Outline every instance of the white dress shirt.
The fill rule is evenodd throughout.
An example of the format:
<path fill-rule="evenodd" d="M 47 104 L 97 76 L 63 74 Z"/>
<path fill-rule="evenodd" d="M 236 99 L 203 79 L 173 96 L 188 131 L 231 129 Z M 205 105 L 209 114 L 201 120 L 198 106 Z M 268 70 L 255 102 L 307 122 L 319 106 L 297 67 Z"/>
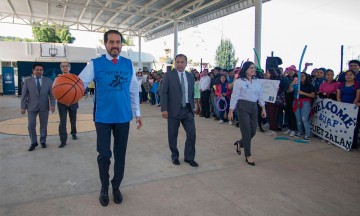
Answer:
<path fill-rule="evenodd" d="M 133 69 L 133 73 L 130 85 L 130 95 L 131 103 L 134 113 L 136 117 L 140 116 L 139 94 L 137 77 L 134 68 Z M 85 89 L 94 78 L 94 66 L 92 61 L 90 61 L 82 71 L 79 75 L 79 78 L 83 81 Z M 106 54 L 106 58 L 110 61 L 114 58 L 109 55 L 110 54 Z M 119 59 L 119 55 L 117 58 Z"/>
<path fill-rule="evenodd" d="M 199 84 L 199 88 L 201 91 L 210 90 L 211 80 L 210 76 L 206 75 L 208 76 L 203 76 L 200 80 Z"/>
<path fill-rule="evenodd" d="M 42 75 L 39 80 L 40 86 L 41 88 L 42 84 Z M 35 80 L 35 84 L 37 87 L 37 77 L 35 76 L 33 76 Z"/>
<path fill-rule="evenodd" d="M 181 84 L 182 84 L 181 81 L 181 74 L 183 73 L 184 78 L 185 92 L 185 97 L 186 103 L 189 103 L 188 96 L 188 85 L 187 76 L 185 71 L 183 72 L 181 72 L 177 71 L 179 77 L 180 83 Z"/>
<path fill-rule="evenodd" d="M 261 107 L 265 106 L 265 103 L 263 99 L 262 88 L 262 86 L 260 80 L 261 79 L 253 78 L 251 83 L 246 77 L 244 80 L 240 78 L 235 80 L 233 90 L 231 97 L 230 105 L 230 109 L 235 109 L 237 102 L 240 99 L 252 102 L 258 102 Z"/>

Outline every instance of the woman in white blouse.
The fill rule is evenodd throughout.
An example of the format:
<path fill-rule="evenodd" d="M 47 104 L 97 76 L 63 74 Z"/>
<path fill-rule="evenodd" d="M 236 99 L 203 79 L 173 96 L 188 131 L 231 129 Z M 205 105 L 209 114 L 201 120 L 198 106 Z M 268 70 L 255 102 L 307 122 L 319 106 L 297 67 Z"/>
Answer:
<path fill-rule="evenodd" d="M 247 61 L 243 65 L 239 74 L 239 78 L 235 81 L 231 97 L 229 115 L 229 119 L 232 120 L 233 118 L 233 112 L 236 107 L 238 115 L 240 129 L 242 137 L 240 141 L 235 143 L 237 148 L 236 150 L 238 154 L 241 154 L 241 149 L 243 146 L 245 153 L 246 161 L 250 166 L 255 166 L 255 162 L 251 155 L 251 139 L 255 136 L 257 128 L 258 109 L 257 102 L 262 109 L 261 117 L 266 118 L 265 102 L 264 102 L 262 94 L 262 88 L 260 80 L 255 77 L 256 73 L 256 69 L 253 62 Z"/>

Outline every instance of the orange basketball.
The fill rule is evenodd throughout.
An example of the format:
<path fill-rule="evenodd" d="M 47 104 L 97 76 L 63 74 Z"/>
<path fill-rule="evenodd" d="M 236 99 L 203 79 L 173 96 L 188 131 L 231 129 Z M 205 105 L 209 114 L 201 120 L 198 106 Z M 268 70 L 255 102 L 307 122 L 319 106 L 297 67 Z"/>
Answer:
<path fill-rule="evenodd" d="M 78 102 L 83 96 L 84 94 L 84 85 L 81 79 L 77 76 L 73 74 L 65 74 L 58 76 L 55 80 L 52 86 L 53 95 L 57 101 L 68 106 Z"/>

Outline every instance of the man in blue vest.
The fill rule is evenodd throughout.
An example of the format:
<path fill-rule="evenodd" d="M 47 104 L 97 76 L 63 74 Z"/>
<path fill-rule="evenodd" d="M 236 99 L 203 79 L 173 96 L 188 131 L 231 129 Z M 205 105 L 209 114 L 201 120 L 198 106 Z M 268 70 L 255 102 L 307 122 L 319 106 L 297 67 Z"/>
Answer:
<path fill-rule="evenodd" d="M 132 108 L 136 117 L 137 128 L 140 129 L 143 124 L 140 114 L 139 97 L 138 85 L 131 60 L 120 56 L 122 45 L 122 34 L 116 30 L 110 30 L 104 33 L 104 44 L 108 53 L 92 60 L 87 65 L 79 75 L 80 79 L 84 82 L 85 88 L 91 81 L 95 82 L 94 118 L 97 136 L 97 150 L 99 154 L 97 158 L 100 178 L 102 185 L 99 200 L 102 206 L 107 206 L 109 202 L 108 190 L 109 184 L 109 174 L 110 160 L 112 153 L 110 148 L 111 144 L 111 132 L 113 132 L 114 140 L 113 148 L 114 158 L 114 176 L 111 182 L 113 191 L 114 202 L 118 204 L 122 203 L 122 196 L 119 188 L 124 175 L 125 159 L 129 130 L 129 124 L 133 117 Z"/>

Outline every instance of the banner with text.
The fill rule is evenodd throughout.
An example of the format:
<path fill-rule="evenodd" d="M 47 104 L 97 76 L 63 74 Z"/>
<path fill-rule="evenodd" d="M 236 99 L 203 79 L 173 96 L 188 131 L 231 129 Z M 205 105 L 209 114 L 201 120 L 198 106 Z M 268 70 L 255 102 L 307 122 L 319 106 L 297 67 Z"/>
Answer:
<path fill-rule="evenodd" d="M 263 98 L 265 102 L 275 103 L 276 98 L 278 90 L 278 89 L 280 82 L 279 80 L 272 80 L 264 79 L 260 79 L 262 87 L 263 93 Z"/>
<path fill-rule="evenodd" d="M 313 133 L 322 138 L 334 144 L 339 147 L 348 151 L 350 150 L 352 145 L 354 132 L 357 120 L 358 107 L 353 104 L 338 102 L 333 100 L 327 99 L 321 99 L 319 98 L 314 101 L 312 108 L 313 115 L 311 119 L 311 124 Z"/>

